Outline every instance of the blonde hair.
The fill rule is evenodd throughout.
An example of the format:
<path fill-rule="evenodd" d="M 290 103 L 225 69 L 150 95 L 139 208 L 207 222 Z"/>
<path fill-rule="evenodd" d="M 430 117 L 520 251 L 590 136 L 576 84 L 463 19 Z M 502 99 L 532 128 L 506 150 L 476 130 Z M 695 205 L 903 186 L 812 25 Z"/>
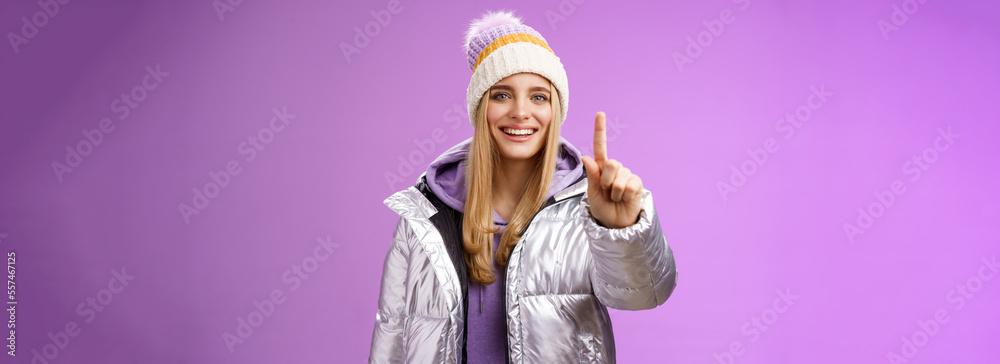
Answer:
<path fill-rule="evenodd" d="M 495 282 L 492 254 L 493 250 L 494 234 L 499 232 L 493 221 L 493 201 L 495 181 L 501 163 L 496 141 L 490 132 L 487 117 L 487 107 L 490 92 L 489 88 L 481 98 L 476 114 L 474 134 L 466 162 L 466 186 L 467 192 L 463 220 L 463 235 L 464 254 L 470 281 L 487 285 Z M 517 204 L 505 231 L 501 234 L 500 243 L 496 253 L 496 261 L 501 268 L 505 267 L 511 252 L 520 239 L 524 231 L 547 197 L 549 187 L 553 178 L 559 146 L 560 126 L 562 118 L 558 91 L 550 82 L 552 114 L 545 141 L 540 151 L 541 155 L 528 178 L 523 195 Z"/>

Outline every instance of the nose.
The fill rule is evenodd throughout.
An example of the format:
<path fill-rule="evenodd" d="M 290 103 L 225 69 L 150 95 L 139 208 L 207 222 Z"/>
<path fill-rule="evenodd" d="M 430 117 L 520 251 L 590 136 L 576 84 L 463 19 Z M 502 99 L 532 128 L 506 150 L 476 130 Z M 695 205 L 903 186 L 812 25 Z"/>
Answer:
<path fill-rule="evenodd" d="M 530 117 L 530 113 L 528 101 L 522 98 L 514 102 L 514 106 L 512 107 L 510 115 L 512 119 L 519 120 L 526 120 Z"/>

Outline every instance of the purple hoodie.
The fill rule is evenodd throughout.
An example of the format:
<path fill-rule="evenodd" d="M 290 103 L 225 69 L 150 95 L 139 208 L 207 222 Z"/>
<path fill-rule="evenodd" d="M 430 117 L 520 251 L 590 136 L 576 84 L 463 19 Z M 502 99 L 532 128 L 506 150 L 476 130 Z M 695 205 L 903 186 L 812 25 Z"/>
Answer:
<path fill-rule="evenodd" d="M 502 301 L 503 271 L 494 262 L 494 275 L 499 279 L 492 284 L 486 285 L 470 282 L 468 289 L 467 347 L 468 363 L 504 363 L 506 359 L 505 334 L 505 307 Z M 466 198 L 464 161 L 473 138 L 469 138 L 444 152 L 428 166 L 426 174 L 427 182 L 432 192 L 447 205 L 458 211 L 463 212 Z M 556 165 L 556 170 L 546 198 L 563 190 L 579 179 L 584 174 L 580 151 L 560 135 L 561 146 Z M 505 231 L 507 223 L 494 211 L 494 221 L 501 232 Z M 501 234 L 494 234 L 494 257 L 500 238 Z"/>

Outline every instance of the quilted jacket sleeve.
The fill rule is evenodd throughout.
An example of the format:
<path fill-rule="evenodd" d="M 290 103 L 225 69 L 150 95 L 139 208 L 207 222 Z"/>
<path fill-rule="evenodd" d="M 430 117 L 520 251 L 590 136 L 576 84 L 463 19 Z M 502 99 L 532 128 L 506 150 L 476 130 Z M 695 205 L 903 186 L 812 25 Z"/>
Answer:
<path fill-rule="evenodd" d="M 597 223 L 590 213 L 589 200 L 585 194 L 582 200 L 581 212 L 593 259 L 593 268 L 591 278 L 595 295 L 601 303 L 608 307 L 624 310 L 640 310 L 653 308 L 665 302 L 676 286 L 677 276 L 673 253 L 661 231 L 659 220 L 653 205 L 653 199 L 649 190 L 643 189 L 642 205 L 639 220 L 633 225 L 617 229 L 603 227 Z"/>
<path fill-rule="evenodd" d="M 382 275 L 378 305 L 369 359 L 369 363 L 403 363 L 405 359 L 405 346 L 403 330 L 406 319 L 405 303 L 406 299 L 406 279 L 408 267 L 410 242 L 414 238 L 412 230 L 406 220 L 400 217 L 395 229 L 392 241 L 385 258 Z"/>

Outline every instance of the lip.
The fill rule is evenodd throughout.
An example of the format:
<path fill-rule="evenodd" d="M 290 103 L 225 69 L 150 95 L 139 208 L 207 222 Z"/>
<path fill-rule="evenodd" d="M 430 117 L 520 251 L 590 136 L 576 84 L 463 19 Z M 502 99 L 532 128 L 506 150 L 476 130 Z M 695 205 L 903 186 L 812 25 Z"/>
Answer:
<path fill-rule="evenodd" d="M 524 142 L 532 139 L 538 132 L 538 128 L 531 126 L 524 126 L 509 125 L 505 126 L 497 127 L 501 134 L 509 140 L 516 142 Z M 503 129 L 507 128 L 516 129 L 531 129 L 536 131 L 530 135 L 522 136 L 513 136 L 503 132 Z"/>

